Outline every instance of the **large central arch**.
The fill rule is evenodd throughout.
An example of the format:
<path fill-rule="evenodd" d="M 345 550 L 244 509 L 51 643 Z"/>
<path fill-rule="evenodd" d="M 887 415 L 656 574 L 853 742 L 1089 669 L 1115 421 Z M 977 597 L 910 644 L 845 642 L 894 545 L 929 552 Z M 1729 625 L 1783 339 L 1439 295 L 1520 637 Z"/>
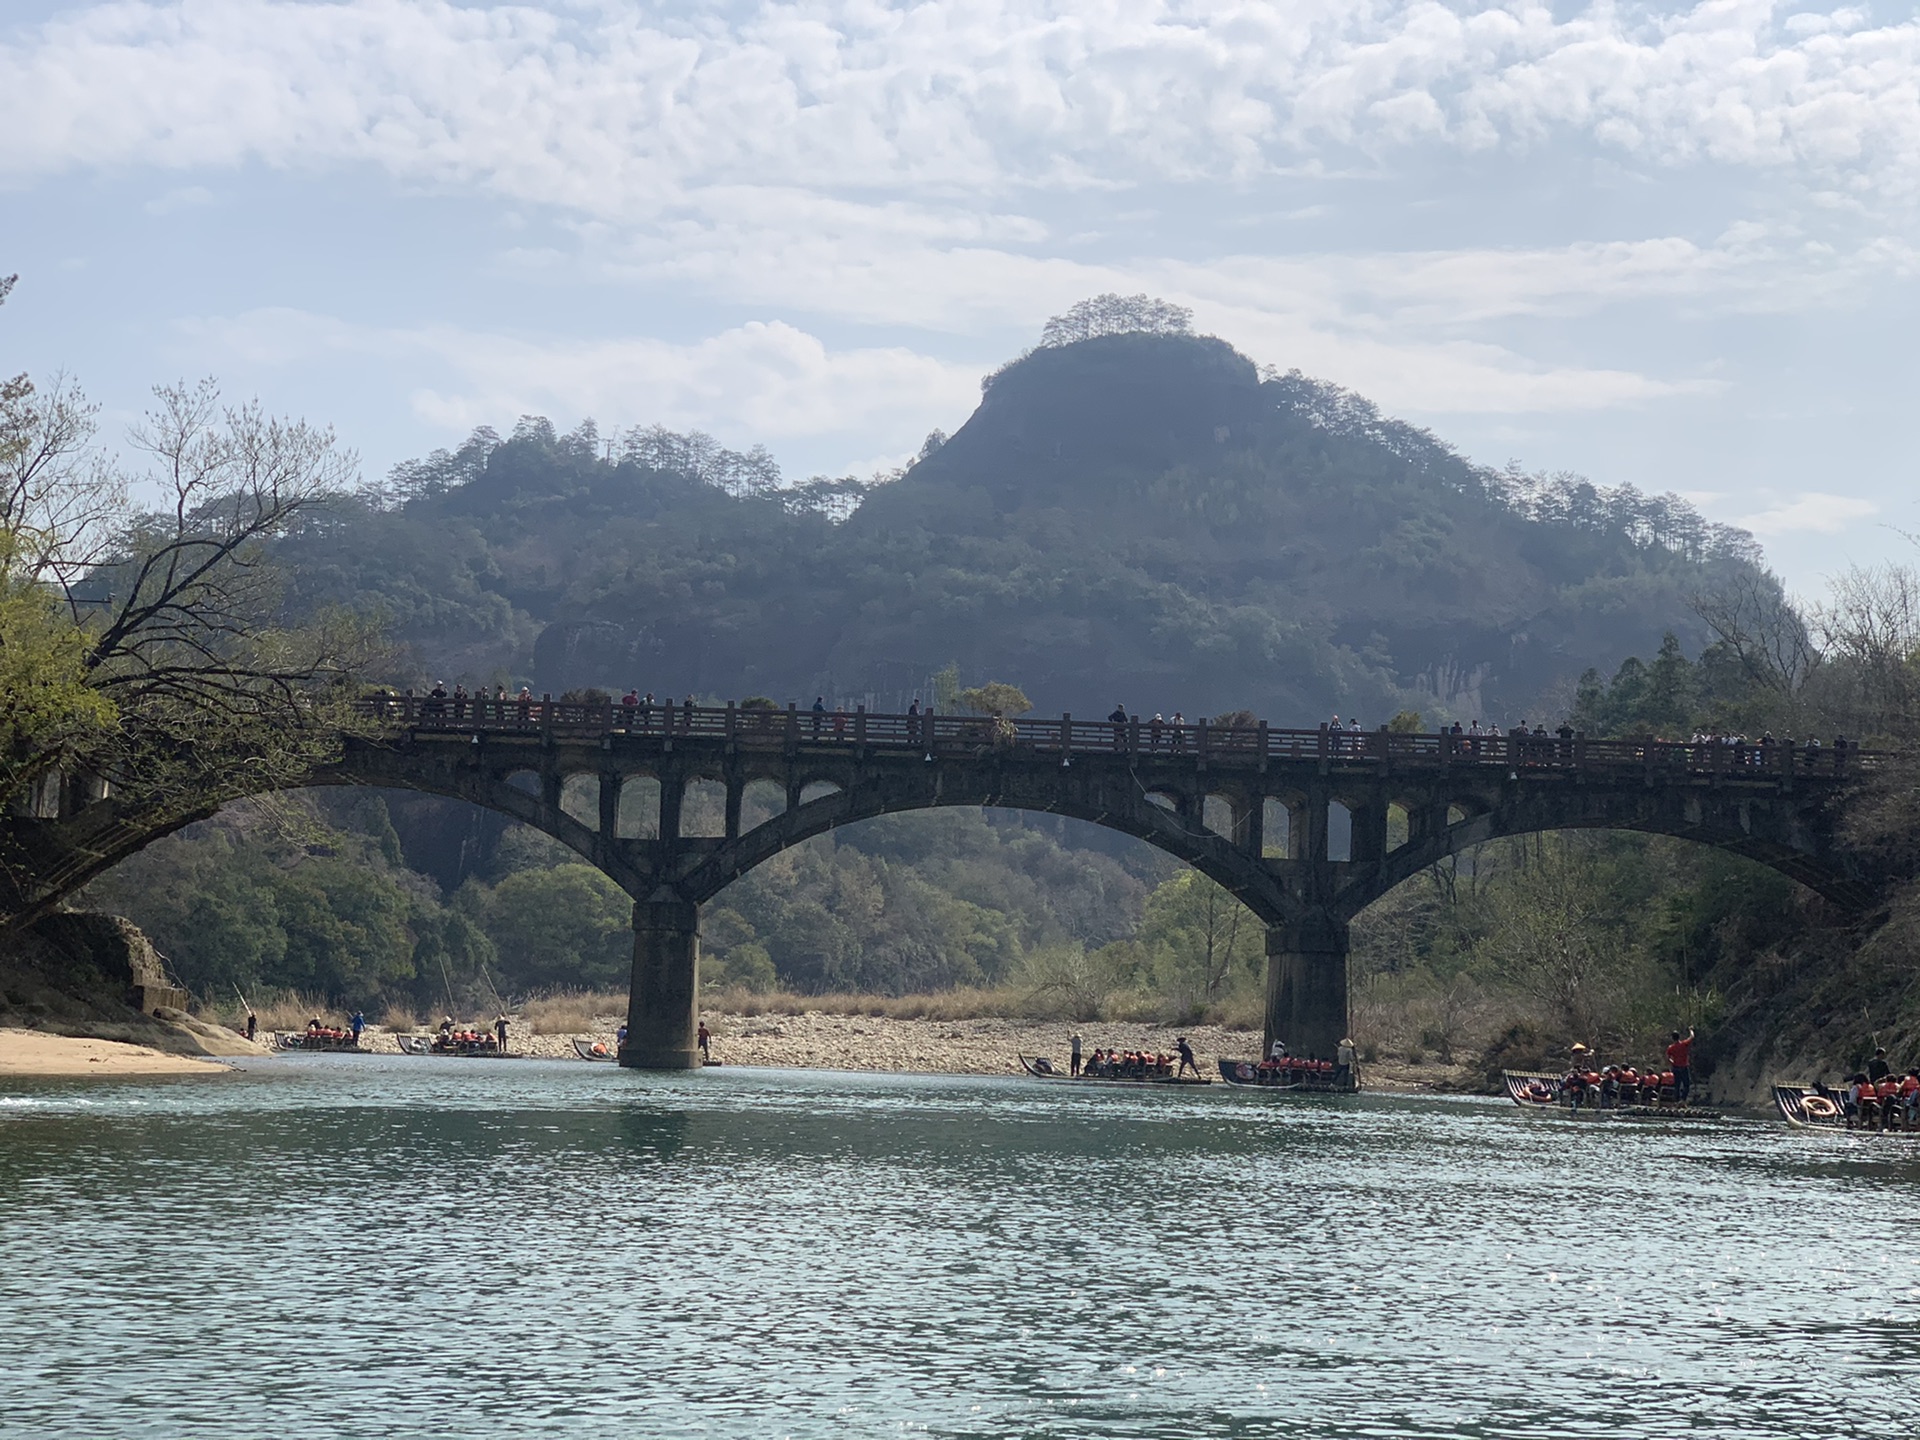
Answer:
<path fill-rule="evenodd" d="M 597 865 L 633 898 L 635 939 L 626 1064 L 670 1069 L 694 1065 L 700 906 L 749 869 L 801 841 L 852 822 L 925 808 L 994 806 L 1065 815 L 1139 838 L 1195 867 L 1235 895 L 1267 926 L 1267 1036 L 1327 1056 L 1347 1029 L 1348 922 L 1377 897 L 1435 862 L 1493 838 L 1552 829 L 1615 828 L 1676 836 L 1756 859 L 1850 908 L 1871 895 L 1856 863 L 1833 840 L 1834 801 L 1869 757 L 1813 758 L 1788 749 L 1754 755 L 1643 742 L 1359 734 L 1076 722 L 1008 722 L 682 707 L 652 712 L 547 703 L 455 715 L 388 701 L 384 735 L 347 739 L 340 758 L 305 782 L 410 789 L 468 801 L 536 827 Z M 47 843 L 72 848 L 74 873 L 96 874 L 156 835 L 115 821 L 110 798 L 48 823 Z"/>

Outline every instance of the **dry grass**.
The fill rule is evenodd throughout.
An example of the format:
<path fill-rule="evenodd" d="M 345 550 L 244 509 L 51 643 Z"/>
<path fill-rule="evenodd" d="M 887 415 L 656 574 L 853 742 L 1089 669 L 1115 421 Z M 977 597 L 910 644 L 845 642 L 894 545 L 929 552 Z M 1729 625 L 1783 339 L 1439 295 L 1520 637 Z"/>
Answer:
<path fill-rule="evenodd" d="M 413 1007 L 390 1002 L 380 1013 L 375 1023 L 388 1030 L 403 1033 L 413 1030 L 423 1023 Z"/>
<path fill-rule="evenodd" d="M 340 1023 L 346 1014 L 322 996 L 290 990 L 263 990 L 251 995 L 260 1031 L 303 1030 L 314 1016 Z M 198 1018 L 243 1029 L 246 1011 L 236 999 L 221 1005 L 206 1007 L 199 1012 Z"/>
<path fill-rule="evenodd" d="M 527 1001 L 520 1008 L 519 1017 L 534 1035 L 568 1035 L 593 1033 L 609 1027 L 605 1022 L 612 1016 L 615 1026 L 626 1016 L 629 999 L 624 993 L 608 992 L 564 992 Z"/>
<path fill-rule="evenodd" d="M 1029 992 L 1010 988 L 991 989 L 970 987 L 935 993 L 897 996 L 833 993 L 813 995 L 782 991 L 756 992 L 740 989 L 716 990 L 702 997 L 703 1010 L 748 1016 L 813 1013 L 941 1021 L 984 1018 L 1029 1018 L 1034 1006 Z"/>

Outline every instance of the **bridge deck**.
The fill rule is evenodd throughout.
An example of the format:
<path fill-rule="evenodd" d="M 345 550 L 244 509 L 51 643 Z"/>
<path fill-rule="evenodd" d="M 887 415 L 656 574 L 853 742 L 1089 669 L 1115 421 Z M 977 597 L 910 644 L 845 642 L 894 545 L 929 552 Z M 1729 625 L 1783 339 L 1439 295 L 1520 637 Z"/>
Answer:
<path fill-rule="evenodd" d="M 1226 762 L 1312 761 L 1365 766 L 1436 768 L 1475 766 L 1752 779 L 1790 776 L 1835 778 L 1875 764 L 1881 757 L 1839 741 L 1834 744 L 1685 742 L 1651 738 L 1600 741 L 1580 734 L 1475 736 L 1463 734 L 1278 728 L 1166 723 L 1147 720 L 1005 719 L 925 713 L 909 715 L 726 706 L 586 704 L 560 701 L 409 696 L 361 701 L 359 711 L 385 728 L 464 734 L 548 734 L 572 740 L 619 735 L 728 742 L 750 750 L 825 745 L 907 753 L 975 755 L 984 747 L 1051 755 L 1121 755 L 1159 759 L 1183 756 Z"/>

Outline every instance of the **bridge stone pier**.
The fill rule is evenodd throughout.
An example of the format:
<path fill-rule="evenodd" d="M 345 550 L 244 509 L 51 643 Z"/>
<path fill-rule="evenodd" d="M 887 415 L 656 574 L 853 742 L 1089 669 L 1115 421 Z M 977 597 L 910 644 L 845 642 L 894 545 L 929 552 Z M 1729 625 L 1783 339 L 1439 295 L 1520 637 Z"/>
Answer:
<path fill-rule="evenodd" d="M 669 1070 L 695 1066 L 701 905 L 754 866 L 813 835 L 874 816 L 943 806 L 1008 807 L 1066 815 L 1130 834 L 1186 861 L 1231 891 L 1267 928 L 1266 1043 L 1283 1038 L 1295 1052 L 1329 1057 L 1348 1028 L 1348 922 L 1390 888 L 1460 850 L 1498 837 L 1550 829 L 1615 828 L 1676 836 L 1752 858 L 1852 909 L 1871 900 L 1870 878 L 1835 838 L 1834 819 L 1847 788 L 1881 758 L 1847 750 L 1587 740 L 1583 737 L 1478 737 L 1077 720 L 871 715 L 676 705 L 654 707 L 406 698 L 364 702 L 364 726 L 310 783 L 401 787 L 467 800 L 533 825 L 595 863 L 633 898 L 634 952 L 625 1066 Z M 110 798 L 47 817 L 37 841 L 87 879 L 154 837 L 116 828 Z"/>

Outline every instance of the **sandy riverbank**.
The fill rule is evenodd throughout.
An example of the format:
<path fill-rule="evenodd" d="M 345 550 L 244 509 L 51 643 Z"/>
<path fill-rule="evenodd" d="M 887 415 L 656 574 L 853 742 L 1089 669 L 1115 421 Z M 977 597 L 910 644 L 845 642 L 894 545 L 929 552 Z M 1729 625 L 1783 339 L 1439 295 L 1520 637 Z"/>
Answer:
<path fill-rule="evenodd" d="M 106 1040 L 62 1036 L 31 1030 L 9 1028 L 0 1030 L 0 1077 L 75 1077 L 104 1078 L 184 1074 L 229 1074 L 229 1069 L 210 1060 L 166 1053 L 146 1046 Z"/>

